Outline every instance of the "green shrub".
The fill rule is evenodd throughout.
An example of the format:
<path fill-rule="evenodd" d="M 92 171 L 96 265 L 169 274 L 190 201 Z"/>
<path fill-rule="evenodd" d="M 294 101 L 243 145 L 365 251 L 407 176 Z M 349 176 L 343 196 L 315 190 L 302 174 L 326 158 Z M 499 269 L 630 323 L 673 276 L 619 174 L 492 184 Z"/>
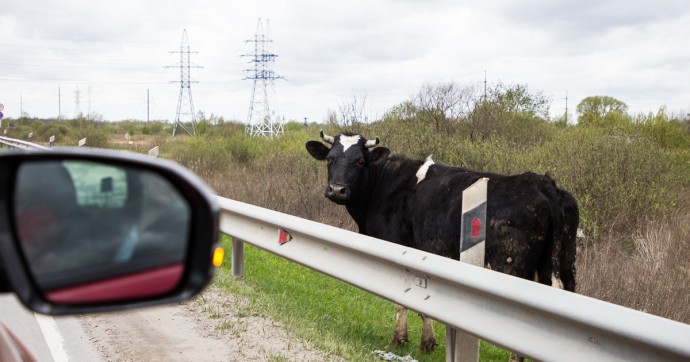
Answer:
<path fill-rule="evenodd" d="M 643 135 L 653 141 L 662 148 L 673 148 L 690 149 L 690 128 L 682 121 L 670 119 L 663 107 L 656 115 L 650 114 L 646 116 L 638 116 L 635 121 L 635 131 Z"/>
<path fill-rule="evenodd" d="M 106 129 L 92 126 L 88 126 L 85 128 L 81 128 L 70 134 L 70 137 L 66 137 L 64 144 L 59 144 L 62 146 L 77 146 L 80 139 L 86 138 L 86 147 L 99 148 L 109 148 L 108 137 L 109 134 Z"/>
<path fill-rule="evenodd" d="M 634 225 L 641 216 L 652 216 L 675 208 L 675 202 L 668 192 L 671 186 L 664 177 L 672 168 L 673 163 L 668 156 L 647 139 L 631 137 L 627 134 L 605 134 L 593 128 L 568 128 L 543 148 L 535 149 L 529 157 L 535 162 L 535 168 L 551 173 L 560 185 L 574 194 L 579 202 L 581 223 L 590 233 L 596 236 L 602 231 L 617 230 L 621 231 Z"/>

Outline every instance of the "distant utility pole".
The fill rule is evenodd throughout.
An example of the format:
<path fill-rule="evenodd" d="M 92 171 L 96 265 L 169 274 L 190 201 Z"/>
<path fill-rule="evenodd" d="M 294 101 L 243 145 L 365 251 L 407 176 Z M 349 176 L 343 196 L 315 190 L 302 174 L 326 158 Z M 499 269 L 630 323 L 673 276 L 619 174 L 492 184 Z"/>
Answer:
<path fill-rule="evenodd" d="M 78 86 L 77 87 L 75 91 L 75 118 L 78 118 L 80 115 L 80 92 Z"/>
<path fill-rule="evenodd" d="M 59 120 L 61 116 L 61 90 L 59 85 L 58 88 L 58 114 L 57 119 Z"/>
<path fill-rule="evenodd" d="M 147 118 L 146 118 L 148 123 L 149 122 L 150 108 L 150 100 L 149 89 L 147 89 Z"/>
<path fill-rule="evenodd" d="M 275 98 L 274 80 L 284 78 L 277 75 L 272 69 L 277 55 L 270 52 L 269 46 L 272 41 L 269 37 L 269 20 L 266 19 L 265 30 L 261 19 L 259 17 L 254 39 L 245 41 L 248 43 L 254 43 L 254 49 L 253 53 L 242 55 L 244 57 L 249 57 L 249 63 L 253 64 L 253 68 L 244 70 L 249 74 L 244 79 L 253 81 L 252 92 L 246 126 L 246 133 L 253 136 L 272 137 L 283 133 L 284 127 L 284 120 L 276 113 L 275 104 L 271 104 L 272 98 Z"/>
<path fill-rule="evenodd" d="M 91 119 L 92 110 L 91 105 L 91 86 L 89 85 L 87 89 L 88 95 L 87 118 L 87 119 Z"/>
<path fill-rule="evenodd" d="M 187 36 L 186 29 L 184 29 L 179 51 L 171 51 L 170 53 L 180 53 L 180 62 L 178 65 L 168 66 L 166 68 L 180 68 L 180 81 L 171 81 L 174 83 L 180 83 L 180 89 L 174 126 L 172 136 L 176 135 L 178 126 L 191 135 L 195 135 L 195 128 L 196 120 L 193 103 L 191 89 L 191 83 L 199 83 L 196 81 L 191 81 L 190 68 L 201 68 L 201 66 L 191 64 L 191 54 L 196 52 L 191 52 Z M 192 125 L 190 130 L 184 124 L 184 119 Z"/>
<path fill-rule="evenodd" d="M 568 92 L 566 89 L 565 104 L 565 120 L 566 126 L 568 123 Z"/>
<path fill-rule="evenodd" d="M 24 96 L 20 95 L 20 123 L 23 118 L 23 97 Z"/>

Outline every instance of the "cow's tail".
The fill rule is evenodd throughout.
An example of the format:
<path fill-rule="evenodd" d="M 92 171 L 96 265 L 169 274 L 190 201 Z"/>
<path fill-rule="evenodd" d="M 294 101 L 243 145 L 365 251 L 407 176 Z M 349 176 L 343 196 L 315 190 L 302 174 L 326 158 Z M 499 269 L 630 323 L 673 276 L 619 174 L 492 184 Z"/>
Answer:
<path fill-rule="evenodd" d="M 546 281 L 550 281 L 552 286 L 557 287 L 561 287 L 566 290 L 574 292 L 576 287 L 575 270 L 576 242 L 576 232 L 579 220 L 579 213 L 576 200 L 571 194 L 557 187 L 554 180 L 547 175 L 546 176 L 549 182 L 545 190 L 542 190 L 549 199 L 552 211 L 550 247 L 547 248 L 549 255 L 544 255 L 549 259 L 545 266 L 550 272 L 547 280 L 541 280 L 541 283 L 550 284 Z M 547 277 L 543 272 L 541 278 Z"/>
<path fill-rule="evenodd" d="M 576 287 L 576 251 L 577 247 L 576 242 L 576 237 L 579 220 L 579 211 L 576 199 L 568 192 L 564 190 L 558 189 L 562 206 L 563 216 L 563 227 L 561 247 L 560 266 L 561 276 L 565 289 L 575 293 Z"/>

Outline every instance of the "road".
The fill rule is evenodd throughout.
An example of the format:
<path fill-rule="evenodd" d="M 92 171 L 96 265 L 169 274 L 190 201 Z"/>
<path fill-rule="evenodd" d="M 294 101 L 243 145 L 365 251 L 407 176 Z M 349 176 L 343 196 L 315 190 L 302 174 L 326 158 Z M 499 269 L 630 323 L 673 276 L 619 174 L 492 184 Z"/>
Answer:
<path fill-rule="evenodd" d="M 89 340 L 78 318 L 73 316 L 54 317 L 35 314 L 22 306 L 13 294 L 0 295 L 0 320 L 20 339 L 39 361 L 99 361 L 103 360 Z"/>
<path fill-rule="evenodd" d="M 88 315 L 57 317 L 38 315 L 22 307 L 14 296 L 9 294 L 0 296 L 0 320 L 17 335 L 39 361 L 191 361 L 263 361 L 273 359 L 282 359 L 294 361 L 312 361 L 337 360 L 337 357 L 324 354 L 291 335 L 278 322 L 246 314 L 247 303 L 233 296 L 224 294 L 210 287 L 201 297 L 189 302 L 121 312 Z"/>

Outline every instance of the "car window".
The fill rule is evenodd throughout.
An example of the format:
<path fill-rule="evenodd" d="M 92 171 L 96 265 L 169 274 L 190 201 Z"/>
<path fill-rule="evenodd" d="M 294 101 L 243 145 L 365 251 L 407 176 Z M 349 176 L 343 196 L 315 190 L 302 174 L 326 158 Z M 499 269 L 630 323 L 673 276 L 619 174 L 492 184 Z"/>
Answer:
<path fill-rule="evenodd" d="M 81 206 L 96 206 L 110 208 L 124 206 L 127 198 L 127 175 L 125 170 L 120 167 L 109 165 L 79 161 L 64 161 L 63 164 L 70 174 L 75 185 L 77 199 L 76 200 L 77 204 Z"/>

